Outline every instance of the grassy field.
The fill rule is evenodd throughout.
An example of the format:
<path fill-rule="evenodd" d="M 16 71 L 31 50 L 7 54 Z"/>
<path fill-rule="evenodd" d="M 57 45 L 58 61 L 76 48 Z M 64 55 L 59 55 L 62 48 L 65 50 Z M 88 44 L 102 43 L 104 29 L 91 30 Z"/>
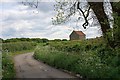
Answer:
<path fill-rule="evenodd" d="M 79 74 L 84 78 L 120 78 L 119 75 L 120 77 L 120 48 L 112 49 L 108 47 L 105 43 L 103 39 L 99 38 L 97 39 L 86 40 L 80 41 L 67 41 L 51 42 L 41 45 L 41 44 L 37 46 L 37 48 L 35 50 L 34 58 L 38 60 L 41 60 L 46 63 L 57 68 L 64 69 L 70 71 L 74 73 Z"/>
<path fill-rule="evenodd" d="M 13 60 L 13 56 L 17 55 L 18 54 L 29 52 L 32 52 L 34 49 L 35 47 L 35 52 L 34 57 L 35 59 L 40 60 L 56 68 L 63 69 L 70 71 L 76 74 L 80 74 L 83 78 L 119 78 L 120 74 L 120 48 L 111 49 L 111 48 L 107 46 L 106 42 L 101 38 L 97 38 L 99 39 L 94 39 L 78 41 L 52 41 L 44 43 L 39 43 L 38 46 L 35 42 L 17 42 L 3 43 L 2 48 L 2 65 L 3 79 L 10 78 L 14 78 L 15 76 L 15 72 Z M 37 47 L 35 46 L 37 45 Z"/>
<path fill-rule="evenodd" d="M 3 51 L 12 52 L 21 51 L 26 50 L 30 50 L 35 47 L 33 46 L 36 46 L 36 43 L 32 42 L 11 42 L 9 43 L 3 43 L 2 45 L 2 49 Z"/>
<path fill-rule="evenodd" d="M 24 53 L 28 52 L 32 52 L 34 49 L 36 45 L 36 43 L 28 42 L 17 42 L 13 43 L 3 43 L 2 46 L 2 70 L 3 80 L 6 80 L 6 78 L 14 78 L 15 76 L 15 71 L 14 67 L 13 58 L 15 55 Z"/>

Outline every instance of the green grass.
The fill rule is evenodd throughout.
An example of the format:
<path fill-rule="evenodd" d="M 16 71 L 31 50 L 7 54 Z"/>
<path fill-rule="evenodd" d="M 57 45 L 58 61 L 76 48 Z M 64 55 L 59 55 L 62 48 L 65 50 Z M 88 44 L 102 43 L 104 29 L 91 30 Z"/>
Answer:
<path fill-rule="evenodd" d="M 36 43 L 22 42 L 18 42 L 14 43 L 4 43 L 2 46 L 3 50 L 2 48 L 2 79 L 5 80 L 8 78 L 14 78 L 16 73 L 15 72 L 13 58 L 15 55 L 22 54 L 28 52 L 33 52 L 36 45 L 35 46 Z M 6 52 L 6 48 L 8 51 L 9 52 Z"/>
<path fill-rule="evenodd" d="M 3 43 L 2 46 L 2 50 L 4 51 L 13 52 L 26 50 L 30 50 L 36 46 L 36 43 L 34 42 L 12 42 L 10 43 Z"/>
<path fill-rule="evenodd" d="M 56 42 L 46 43 L 46 45 L 38 45 L 35 51 L 34 57 L 35 59 L 40 60 L 52 66 L 70 71 L 74 73 L 82 75 L 85 79 L 85 77 L 90 78 L 119 78 L 120 74 L 120 64 L 119 59 L 120 53 L 120 49 L 118 48 L 114 50 L 108 47 L 105 46 L 107 46 L 103 40 L 101 39 L 94 39 L 92 40 L 78 41 L 74 41 Z"/>
<path fill-rule="evenodd" d="M 7 78 L 14 78 L 16 74 L 15 72 L 14 65 L 13 57 L 16 55 L 25 53 L 29 52 L 33 52 L 33 50 L 26 50 L 22 51 L 18 51 L 13 53 L 9 53 L 3 52 L 2 55 L 2 72 L 3 78 L 2 76 L 3 80 Z"/>
<path fill-rule="evenodd" d="M 14 64 L 12 60 L 12 56 L 7 54 L 8 53 L 2 53 L 2 69 L 3 71 L 2 72 L 3 78 L 13 78 L 15 75 Z"/>

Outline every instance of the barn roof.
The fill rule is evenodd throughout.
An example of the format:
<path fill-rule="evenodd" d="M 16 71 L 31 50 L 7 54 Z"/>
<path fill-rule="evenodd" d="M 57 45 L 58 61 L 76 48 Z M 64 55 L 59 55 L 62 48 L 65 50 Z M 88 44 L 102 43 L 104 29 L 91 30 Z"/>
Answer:
<path fill-rule="evenodd" d="M 81 31 L 74 31 L 75 33 L 81 36 L 83 35 L 84 36 L 86 35 Z"/>

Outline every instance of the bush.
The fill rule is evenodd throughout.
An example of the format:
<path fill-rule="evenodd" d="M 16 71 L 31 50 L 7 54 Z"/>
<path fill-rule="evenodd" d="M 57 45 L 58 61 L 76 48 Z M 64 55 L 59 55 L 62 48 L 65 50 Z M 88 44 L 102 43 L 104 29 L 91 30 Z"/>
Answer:
<path fill-rule="evenodd" d="M 119 74 L 120 72 L 117 70 L 120 70 L 120 64 L 119 59 L 120 53 L 119 55 L 120 50 L 119 48 L 113 49 L 109 48 L 102 39 L 90 39 L 92 40 L 80 41 L 76 41 L 58 42 L 51 42 L 47 45 L 41 46 L 43 45 L 39 45 L 35 51 L 34 58 L 38 60 L 41 60 L 46 63 L 57 68 L 66 69 L 64 70 L 72 71 L 74 73 L 82 75 L 83 77 L 92 78 L 119 78 L 120 75 Z"/>
<path fill-rule="evenodd" d="M 120 49 L 120 34 L 119 36 L 120 28 L 120 16 L 119 16 L 116 14 L 114 14 L 114 24 L 113 28 L 108 30 L 106 35 L 106 39 L 107 43 L 111 48 L 115 49 L 115 47 L 119 47 Z"/>
<path fill-rule="evenodd" d="M 49 41 L 50 40 L 44 38 L 42 39 L 43 43 L 45 43 Z"/>
<path fill-rule="evenodd" d="M 67 39 L 62 39 L 62 41 L 67 41 Z"/>
<path fill-rule="evenodd" d="M 3 71 L 2 72 L 3 78 L 14 78 L 15 75 L 14 64 L 12 60 L 12 56 L 8 54 L 5 52 L 3 52 L 2 55 L 2 67 Z"/>

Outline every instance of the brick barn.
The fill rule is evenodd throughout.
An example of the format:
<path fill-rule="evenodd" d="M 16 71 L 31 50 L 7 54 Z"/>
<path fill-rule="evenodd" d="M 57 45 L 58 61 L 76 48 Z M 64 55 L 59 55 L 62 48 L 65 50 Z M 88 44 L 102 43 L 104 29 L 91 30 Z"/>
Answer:
<path fill-rule="evenodd" d="M 86 35 L 81 31 L 74 31 L 70 34 L 69 38 L 70 36 L 70 40 L 82 40 L 86 38 Z"/>

